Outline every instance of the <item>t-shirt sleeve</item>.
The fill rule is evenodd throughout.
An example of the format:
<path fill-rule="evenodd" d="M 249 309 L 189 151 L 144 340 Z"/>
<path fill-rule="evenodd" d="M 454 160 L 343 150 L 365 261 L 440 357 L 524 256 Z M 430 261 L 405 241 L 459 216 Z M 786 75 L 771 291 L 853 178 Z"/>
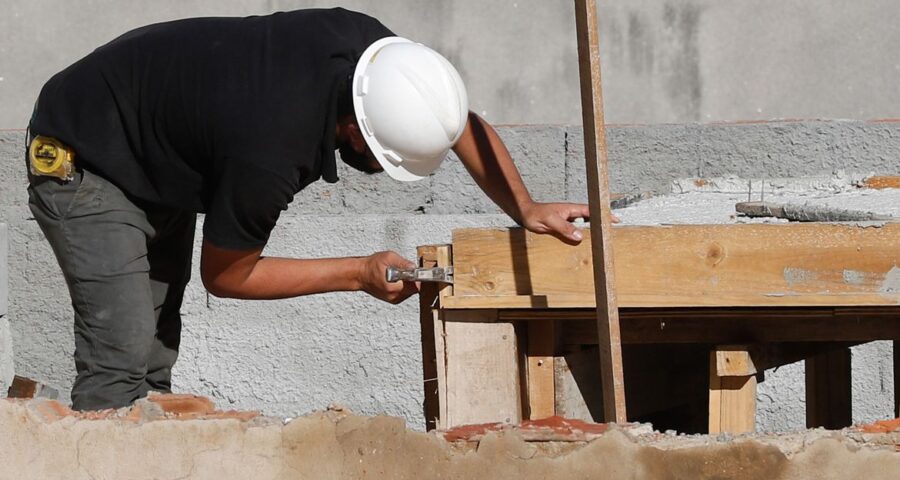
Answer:
<path fill-rule="evenodd" d="M 221 174 L 205 217 L 203 230 L 205 239 L 220 248 L 235 250 L 251 250 L 265 246 L 281 212 L 286 209 L 293 198 L 293 189 L 289 181 L 283 176 L 245 162 L 231 162 Z"/>

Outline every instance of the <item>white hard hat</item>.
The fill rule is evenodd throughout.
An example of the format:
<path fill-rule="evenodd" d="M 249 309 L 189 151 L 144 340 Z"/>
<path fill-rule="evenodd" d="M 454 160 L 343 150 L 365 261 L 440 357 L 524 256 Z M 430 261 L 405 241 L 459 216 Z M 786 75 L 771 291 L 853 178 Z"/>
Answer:
<path fill-rule="evenodd" d="M 356 119 L 369 148 L 384 169 L 392 178 L 402 181 L 420 180 L 435 171 L 462 134 L 468 118 L 468 105 L 466 89 L 456 69 L 442 56 L 430 48 L 400 37 L 386 37 L 375 42 L 365 50 L 355 69 L 352 86 L 353 102 Z"/>

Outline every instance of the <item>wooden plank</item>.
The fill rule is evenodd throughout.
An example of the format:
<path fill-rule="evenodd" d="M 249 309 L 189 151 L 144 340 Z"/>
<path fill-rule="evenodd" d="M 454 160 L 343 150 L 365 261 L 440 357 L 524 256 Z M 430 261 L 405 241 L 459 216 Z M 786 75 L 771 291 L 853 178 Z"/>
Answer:
<path fill-rule="evenodd" d="M 748 346 L 744 345 L 733 345 L 731 346 L 720 346 L 715 352 L 716 365 L 715 365 L 717 376 L 722 377 L 745 377 L 755 375 L 757 371 L 755 364 Z"/>
<path fill-rule="evenodd" d="M 618 227 L 613 230 L 617 289 L 620 308 L 685 307 L 900 305 L 900 291 L 892 287 L 900 275 L 900 223 L 890 223 L 877 228 L 864 228 L 850 224 L 805 224 L 687 225 L 659 227 Z M 505 304 L 510 308 L 548 305 L 592 307 L 590 297 L 593 293 L 592 254 L 585 242 L 577 246 L 568 245 L 551 236 L 533 234 L 521 229 L 461 229 L 453 232 L 455 290 L 447 306 L 468 302 L 465 308 L 488 305 L 498 308 Z M 509 301 L 497 297 L 517 297 Z"/>
<path fill-rule="evenodd" d="M 440 427 L 441 409 L 441 399 L 447 397 L 440 394 L 444 391 L 444 373 L 443 324 L 440 319 L 438 307 L 439 303 L 439 297 L 449 295 L 452 287 L 446 284 L 426 283 L 421 284 L 419 299 L 419 303 L 423 366 L 423 407 L 426 424 L 426 430 L 432 430 Z M 436 245 L 432 246 L 422 246 L 417 249 L 418 262 L 419 266 L 429 268 L 439 266 L 448 266 L 452 264 L 450 256 L 450 247 L 446 245 Z"/>
<path fill-rule="evenodd" d="M 554 364 L 555 342 L 554 326 L 553 322 L 530 322 L 527 327 L 526 381 L 527 413 L 527 418 L 531 420 L 541 419 L 555 415 L 555 389 Z"/>
<path fill-rule="evenodd" d="M 519 423 L 522 417 L 517 338 L 513 323 L 496 323 L 496 311 L 443 311 L 446 379 L 446 415 L 442 417 L 444 429 L 463 425 L 496 422 Z"/>
<path fill-rule="evenodd" d="M 874 293 L 831 295 L 826 290 L 825 295 L 759 296 L 746 298 L 736 302 L 729 302 L 722 298 L 698 293 L 693 296 L 687 291 L 682 297 L 668 296 L 666 305 L 659 304 L 656 299 L 650 298 L 645 295 L 631 295 L 626 292 L 619 296 L 620 308 L 656 308 L 679 307 L 683 308 L 702 307 L 720 308 L 741 307 L 815 307 L 894 306 L 899 304 L 893 299 L 894 293 Z M 443 307 L 449 309 L 562 309 L 595 308 L 595 297 L 589 294 L 567 295 L 557 295 L 478 296 L 450 296 L 443 303 Z"/>
<path fill-rule="evenodd" d="M 755 428 L 757 379 L 755 375 L 739 377 L 735 376 L 722 377 L 717 375 L 717 350 L 710 351 L 709 416 L 709 433 L 713 434 L 725 432 L 732 433 L 741 433 L 752 432 Z"/>
<path fill-rule="evenodd" d="M 614 262 L 613 253 L 608 164 L 604 122 L 597 9 L 595 0 L 575 0 L 576 31 L 581 91 L 587 185 L 591 223 L 591 239 L 589 244 L 592 252 L 594 288 L 595 292 L 604 400 L 605 421 L 627 422 L 620 338 Z"/>
<path fill-rule="evenodd" d="M 805 363 L 806 391 L 806 411 L 808 428 L 823 427 L 829 429 L 839 429 L 852 425 L 851 353 L 849 347 L 821 353 L 807 359 Z"/>

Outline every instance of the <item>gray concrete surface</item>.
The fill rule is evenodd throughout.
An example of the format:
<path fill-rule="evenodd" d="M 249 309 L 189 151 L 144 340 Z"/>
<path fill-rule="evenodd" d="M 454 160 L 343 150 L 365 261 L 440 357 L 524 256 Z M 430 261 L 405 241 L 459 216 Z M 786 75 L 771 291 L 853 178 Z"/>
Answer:
<path fill-rule="evenodd" d="M 12 338 L 8 318 L 8 265 L 7 261 L 8 251 L 8 226 L 4 223 L 0 223 L 0 395 L 4 394 L 11 384 L 14 374 L 14 355 L 12 347 Z"/>
<path fill-rule="evenodd" d="M 900 92 L 894 81 L 900 69 L 900 30 L 896 26 L 900 3 L 892 0 L 841 1 L 767 0 L 718 1 L 714 0 L 599 0 L 606 119 L 611 123 L 659 123 L 786 118 L 843 118 L 868 119 L 900 116 Z M 549 2 L 545 0 L 451 0 L 424 2 L 412 0 L 369 1 L 275 0 L 156 0 L 151 6 L 137 0 L 0 0 L 0 129 L 24 127 L 39 87 L 54 73 L 130 28 L 161 21 L 196 16 L 265 14 L 273 11 L 339 4 L 377 16 L 397 33 L 433 46 L 455 62 L 469 86 L 472 108 L 498 123 L 579 124 L 580 109 L 572 2 Z"/>
<path fill-rule="evenodd" d="M 388 414 L 403 417 L 413 426 L 422 427 L 421 359 L 417 307 L 414 301 L 393 308 L 360 294 L 340 293 L 272 302 L 232 301 L 208 296 L 199 281 L 195 257 L 194 277 L 185 299 L 182 353 L 175 372 L 176 389 L 212 396 L 222 408 L 260 409 L 271 415 L 294 416 L 337 401 L 363 414 Z M 676 178 L 732 172 L 778 183 L 777 176 L 828 175 L 835 171 L 883 174 L 895 173 L 900 151 L 900 123 L 831 122 L 765 124 L 628 126 L 609 128 L 614 191 L 649 190 L 666 192 Z M 390 248 L 412 258 L 416 245 L 447 242 L 454 227 L 512 225 L 476 188 L 457 161 L 449 161 L 434 176 L 413 185 L 393 182 L 383 176 L 366 176 L 340 166 L 341 182 L 331 185 L 317 183 L 299 194 L 276 228 L 265 254 L 309 257 L 359 255 Z M 71 313 L 66 288 L 48 245 L 27 210 L 23 161 L 23 131 L 0 131 L 0 221 L 10 225 L 10 322 L 17 372 L 58 388 L 65 398 L 73 376 Z M 584 198 L 580 135 L 575 127 L 527 126 L 500 129 L 536 199 Z M 891 378 L 889 347 L 875 344 L 854 349 L 855 396 L 854 421 L 870 420 L 888 416 Z M 792 366 L 769 372 L 760 390 L 760 427 L 779 431 L 802 426 L 802 367 Z M 642 207 L 660 214 L 665 211 L 651 200 L 620 211 L 624 221 L 673 221 L 672 216 L 631 215 Z M 822 185 L 842 185 L 844 180 L 823 180 Z M 693 195 L 710 193 L 696 192 L 678 196 L 689 203 Z"/>

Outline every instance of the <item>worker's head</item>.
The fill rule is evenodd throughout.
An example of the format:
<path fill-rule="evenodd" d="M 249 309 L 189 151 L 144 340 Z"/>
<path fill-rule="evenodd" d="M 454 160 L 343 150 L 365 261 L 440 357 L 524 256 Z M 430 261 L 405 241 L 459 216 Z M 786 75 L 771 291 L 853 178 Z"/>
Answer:
<path fill-rule="evenodd" d="M 355 168 L 365 171 L 377 171 L 379 166 L 393 178 L 402 181 L 420 180 L 435 171 L 464 131 L 468 116 L 468 105 L 465 87 L 457 71 L 444 57 L 427 47 L 399 37 L 387 37 L 373 43 L 361 56 L 351 80 L 351 93 L 354 116 L 348 121 L 346 115 L 338 118 L 338 146 L 343 160 Z"/>

